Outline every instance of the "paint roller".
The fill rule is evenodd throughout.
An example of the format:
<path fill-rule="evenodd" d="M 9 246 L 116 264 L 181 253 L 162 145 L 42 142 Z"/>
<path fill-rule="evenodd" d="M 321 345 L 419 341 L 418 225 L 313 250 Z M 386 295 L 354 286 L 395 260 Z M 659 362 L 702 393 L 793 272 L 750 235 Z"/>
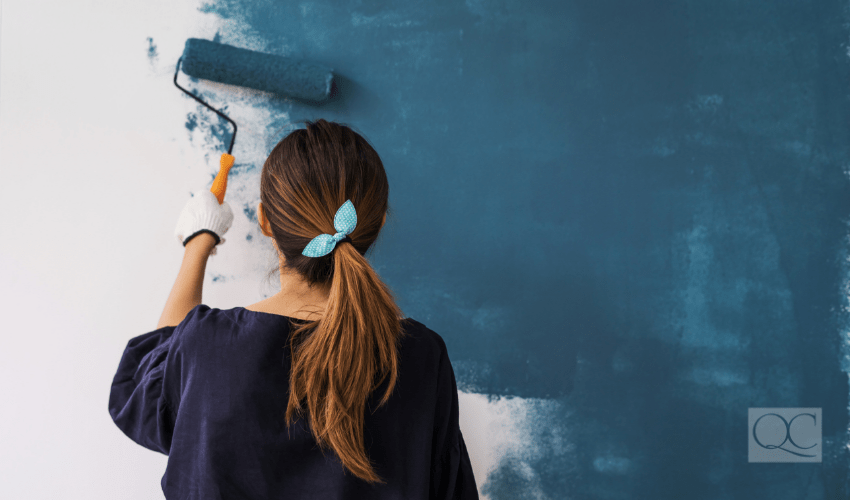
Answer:
<path fill-rule="evenodd" d="M 185 93 L 229 122 L 234 128 L 227 154 L 221 154 L 220 169 L 210 189 L 218 199 L 219 204 L 223 203 L 228 174 L 236 158 L 231 155 L 237 131 L 236 123 L 223 113 L 208 104 L 178 84 L 177 77 L 182 65 L 183 72 L 192 77 L 269 92 L 319 104 L 329 97 L 333 78 L 332 69 L 314 62 L 289 58 L 227 45 L 203 39 L 191 38 L 186 41 L 183 54 L 178 61 L 173 83 Z"/>

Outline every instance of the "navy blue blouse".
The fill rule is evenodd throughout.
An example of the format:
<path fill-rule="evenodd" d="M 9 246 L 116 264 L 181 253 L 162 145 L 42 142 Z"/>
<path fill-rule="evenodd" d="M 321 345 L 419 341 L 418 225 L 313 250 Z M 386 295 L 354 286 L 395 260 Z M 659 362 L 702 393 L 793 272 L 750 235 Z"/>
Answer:
<path fill-rule="evenodd" d="M 402 339 L 397 385 L 386 405 L 374 410 L 386 389 L 387 379 L 368 399 L 364 430 L 367 455 L 386 484 L 371 485 L 345 470 L 333 450 L 320 450 L 303 416 L 287 429 L 284 418 L 287 405 L 290 363 L 288 339 L 290 317 L 247 310 L 242 307 L 223 310 L 199 304 L 176 326 L 164 327 L 129 339 L 111 386 L 109 412 L 116 425 L 136 443 L 169 456 L 161 486 L 167 500 L 318 499 L 478 499 L 478 493 L 469 457 L 458 423 L 458 401 L 456 381 L 443 338 L 423 324 L 408 317 L 403 322 L 407 336 Z"/>

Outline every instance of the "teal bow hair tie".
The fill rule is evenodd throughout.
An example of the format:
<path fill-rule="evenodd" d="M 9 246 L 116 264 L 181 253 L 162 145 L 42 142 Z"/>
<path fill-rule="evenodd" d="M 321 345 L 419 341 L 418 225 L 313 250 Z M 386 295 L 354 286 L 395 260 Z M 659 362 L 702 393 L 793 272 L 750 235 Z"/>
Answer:
<path fill-rule="evenodd" d="M 301 253 L 308 257 L 320 257 L 329 253 L 334 249 L 338 242 L 345 240 L 352 242 L 348 235 L 355 229 L 357 222 L 357 216 L 351 200 L 347 200 L 337 211 L 334 218 L 334 226 L 337 231 L 335 235 L 325 234 L 321 234 L 312 239 Z"/>

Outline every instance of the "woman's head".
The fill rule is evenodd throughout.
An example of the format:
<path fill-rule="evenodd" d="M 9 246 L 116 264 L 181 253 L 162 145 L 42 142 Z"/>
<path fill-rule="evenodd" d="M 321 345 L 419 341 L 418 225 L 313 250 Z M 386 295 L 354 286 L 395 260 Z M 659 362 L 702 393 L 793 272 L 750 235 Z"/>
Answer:
<path fill-rule="evenodd" d="M 272 238 L 287 267 L 301 276 L 311 285 L 328 285 L 331 280 L 336 249 L 325 256 L 316 258 L 303 256 L 302 252 L 311 239 L 320 234 L 334 234 L 333 216 L 346 200 L 351 200 L 357 214 L 357 226 L 349 236 L 354 248 L 363 256 L 377 238 L 389 211 L 389 187 L 386 174 L 379 155 L 364 138 L 346 125 L 320 119 L 314 122 L 307 121 L 305 129 L 296 129 L 281 140 L 273 149 L 266 161 L 261 174 L 259 220 L 264 234 Z"/>
<path fill-rule="evenodd" d="M 391 292 L 365 258 L 365 254 L 377 238 L 388 211 L 389 188 L 385 171 L 377 152 L 358 134 L 345 125 L 319 119 L 289 134 L 275 146 L 264 165 L 261 177 L 260 223 L 265 235 L 272 237 L 281 256 L 281 264 L 300 275 L 308 284 L 328 288 L 328 299 L 321 319 L 300 324 L 293 321 L 289 333 L 291 369 L 286 424 L 291 424 L 295 416 L 303 414 L 302 401 L 306 405 L 311 431 L 319 444 L 334 449 L 344 467 L 367 482 L 383 482 L 366 455 L 363 435 L 364 415 L 369 395 L 388 378 L 387 387 L 378 406 L 385 404 L 395 386 L 399 362 L 398 349 L 404 333 L 401 324 L 403 316 Z M 356 212 L 357 225 L 349 235 L 351 243 L 341 242 L 329 253 L 320 257 L 307 257 L 301 253 L 312 239 L 321 234 L 335 234 L 334 215 L 346 200 L 351 200 Z"/>

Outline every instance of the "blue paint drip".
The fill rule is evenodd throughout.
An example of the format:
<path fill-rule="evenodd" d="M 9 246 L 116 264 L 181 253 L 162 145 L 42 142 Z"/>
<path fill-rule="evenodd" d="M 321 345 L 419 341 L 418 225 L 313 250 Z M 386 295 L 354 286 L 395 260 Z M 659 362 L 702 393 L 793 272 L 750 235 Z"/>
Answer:
<path fill-rule="evenodd" d="M 157 48 L 154 42 L 152 37 L 147 37 L 148 45 L 148 51 L 147 55 L 151 63 L 155 63 L 158 57 Z"/>

